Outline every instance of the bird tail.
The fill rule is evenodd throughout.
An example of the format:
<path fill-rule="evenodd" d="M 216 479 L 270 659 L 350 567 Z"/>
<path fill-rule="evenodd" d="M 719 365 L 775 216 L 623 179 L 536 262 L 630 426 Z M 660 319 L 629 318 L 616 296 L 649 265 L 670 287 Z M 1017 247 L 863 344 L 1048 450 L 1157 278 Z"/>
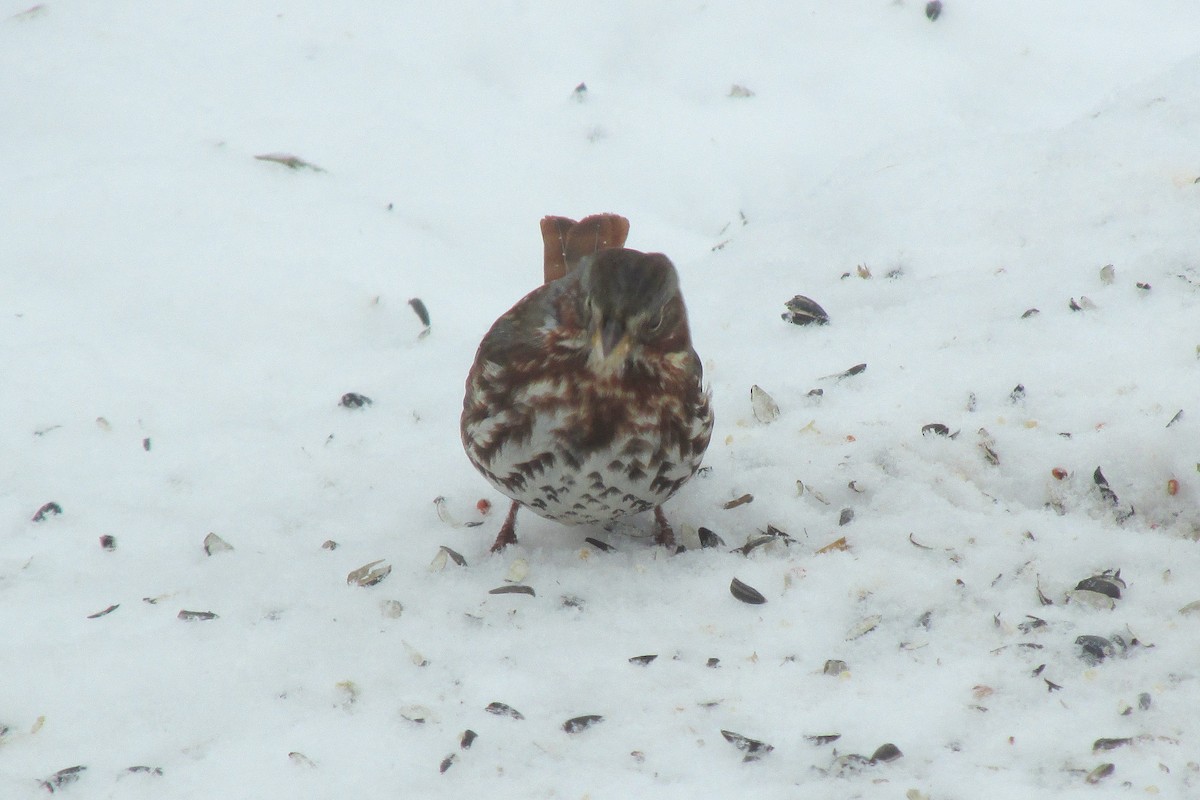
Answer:
<path fill-rule="evenodd" d="M 582 258 L 604 249 L 624 247 L 629 229 L 629 220 L 619 215 L 606 213 L 588 216 L 577 222 L 566 217 L 546 216 L 541 221 L 541 228 L 544 245 L 544 282 L 548 283 L 564 276 L 575 268 Z"/>

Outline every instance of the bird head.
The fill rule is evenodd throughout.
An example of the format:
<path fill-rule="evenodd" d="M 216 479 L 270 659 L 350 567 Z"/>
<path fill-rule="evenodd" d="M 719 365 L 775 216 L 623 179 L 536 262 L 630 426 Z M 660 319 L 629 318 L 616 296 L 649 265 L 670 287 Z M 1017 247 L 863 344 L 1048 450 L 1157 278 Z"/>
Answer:
<path fill-rule="evenodd" d="M 590 347 L 589 364 L 599 372 L 619 371 L 626 362 L 639 356 L 644 348 L 668 351 L 690 346 L 686 316 L 675 268 L 665 255 L 620 248 L 602 250 L 582 261 L 578 270 L 583 299 L 582 317 L 586 320 Z"/>

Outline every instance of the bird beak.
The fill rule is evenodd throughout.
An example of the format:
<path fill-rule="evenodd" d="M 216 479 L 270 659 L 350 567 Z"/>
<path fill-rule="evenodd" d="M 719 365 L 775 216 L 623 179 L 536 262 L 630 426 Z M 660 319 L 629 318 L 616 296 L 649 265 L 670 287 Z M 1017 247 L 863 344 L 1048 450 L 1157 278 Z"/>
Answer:
<path fill-rule="evenodd" d="M 625 333 L 625 325 L 616 319 L 606 319 L 603 324 L 599 333 L 600 345 L 602 357 L 606 360 L 615 349 L 624 337 Z"/>

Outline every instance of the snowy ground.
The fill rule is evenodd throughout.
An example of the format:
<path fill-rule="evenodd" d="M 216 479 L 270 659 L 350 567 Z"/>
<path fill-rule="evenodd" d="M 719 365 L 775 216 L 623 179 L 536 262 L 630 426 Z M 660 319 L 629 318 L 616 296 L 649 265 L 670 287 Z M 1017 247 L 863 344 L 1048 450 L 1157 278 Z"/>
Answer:
<path fill-rule="evenodd" d="M 120 3 L 0 1 L 0 797 L 44 797 L 44 780 L 75 797 L 646 797 L 971 798 L 1200 796 L 1200 611 L 1180 611 L 1200 599 L 1200 224 L 1200 7 L 1193 2 L 951 0 L 933 23 L 920 2 L 498 3 Z M 631 218 L 630 247 L 667 252 L 678 265 L 718 416 L 707 471 L 666 507 L 690 550 L 672 558 L 648 544 L 649 520 L 632 530 L 567 529 L 526 514 L 519 547 L 488 555 L 501 515 L 478 516 L 477 500 L 501 501 L 467 462 L 457 439 L 462 383 L 481 334 L 541 277 L 540 216 L 601 211 Z M 822 304 L 833 324 L 807 329 L 782 323 L 783 302 L 800 292 Z M 1116 568 L 1126 586 L 1112 608 L 1077 583 Z M 373 588 L 346 584 L 349 572 L 383 558 L 393 571 Z M 748 399 L 756 383 L 780 404 L 779 419 L 759 423 Z M 796 540 L 730 553 L 771 524 Z M 774 746 L 748 764 L 722 729 Z M 1077 637 L 1106 637 L 1111 655 L 1088 663 Z M 748 606 L 728 591 L 735 576 L 768 599 Z M 409 297 L 429 306 L 433 331 L 423 339 Z M 698 527 L 712 528 L 728 546 L 699 550 Z M 324 171 L 254 159 L 292 153 Z M 562 723 L 592 713 L 604 720 L 571 735 Z M 515 577 L 537 595 L 487 593 Z M 375 401 L 354 411 L 337 404 L 351 390 Z M 1119 502 L 1111 505 L 1092 478 L 1100 466 Z M 210 531 L 234 549 L 205 555 Z M 886 742 L 903 756 L 864 763 Z M 441 544 L 466 557 L 438 568 Z M 216 619 L 180 621 L 179 611 L 215 612 Z M 525 718 L 486 713 L 498 701 Z M 921 435 L 934 422 L 957 436 Z"/>

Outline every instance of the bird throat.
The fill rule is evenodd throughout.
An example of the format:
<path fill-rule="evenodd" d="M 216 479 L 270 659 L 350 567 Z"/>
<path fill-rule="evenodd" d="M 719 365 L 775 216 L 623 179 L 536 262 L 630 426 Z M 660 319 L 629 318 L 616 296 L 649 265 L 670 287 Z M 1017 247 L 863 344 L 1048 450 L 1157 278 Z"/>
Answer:
<path fill-rule="evenodd" d="M 587 363 L 588 369 L 598 376 L 609 378 L 616 378 L 621 377 L 625 370 L 627 362 L 634 348 L 633 341 L 628 334 L 622 335 L 610 348 L 606 348 L 602 335 L 602 331 L 598 329 L 592 334 Z"/>

